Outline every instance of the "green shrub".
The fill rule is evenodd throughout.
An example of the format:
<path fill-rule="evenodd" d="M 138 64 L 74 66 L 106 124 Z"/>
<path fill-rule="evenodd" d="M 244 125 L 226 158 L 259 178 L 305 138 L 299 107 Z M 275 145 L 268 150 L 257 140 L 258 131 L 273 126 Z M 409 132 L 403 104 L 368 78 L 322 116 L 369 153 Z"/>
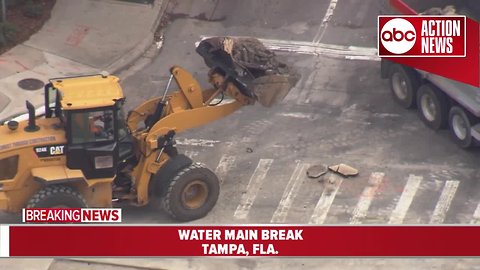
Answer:
<path fill-rule="evenodd" d="M 41 4 L 35 3 L 31 0 L 27 0 L 23 8 L 23 15 L 29 18 L 38 18 L 42 16 L 43 14 L 43 7 Z"/>
<path fill-rule="evenodd" d="M 28 0 L 6 0 L 6 5 L 7 9 L 11 7 L 13 7 L 25 4 L 25 2 Z"/>
<path fill-rule="evenodd" d="M 0 47 L 4 47 L 10 44 L 13 44 L 15 41 L 17 30 L 16 26 L 12 24 L 8 23 L 0 23 Z"/>

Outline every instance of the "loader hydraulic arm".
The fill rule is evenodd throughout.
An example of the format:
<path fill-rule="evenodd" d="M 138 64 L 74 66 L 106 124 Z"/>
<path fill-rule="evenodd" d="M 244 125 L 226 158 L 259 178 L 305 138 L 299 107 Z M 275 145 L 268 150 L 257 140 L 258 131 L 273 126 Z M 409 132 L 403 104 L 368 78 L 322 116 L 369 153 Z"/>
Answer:
<path fill-rule="evenodd" d="M 185 130 L 200 126 L 224 117 L 232 113 L 243 106 L 253 104 L 255 100 L 242 94 L 234 84 L 225 81 L 225 77 L 218 72 L 212 71 L 209 74 L 209 80 L 214 88 L 203 90 L 198 83 L 189 72 L 180 67 L 176 66 L 171 69 L 171 74 L 180 89 L 164 97 L 154 98 L 145 102 L 129 113 L 127 123 L 130 130 L 136 138 L 143 137 L 142 141 L 147 142 L 142 148 L 142 152 L 147 154 L 152 151 L 158 148 L 157 143 L 158 137 L 164 135 L 173 130 L 176 134 Z M 216 97 L 225 95 L 235 99 L 231 102 L 214 105 L 211 104 Z M 159 117 L 147 127 L 147 119 L 158 111 L 159 105 L 161 109 Z"/>
<path fill-rule="evenodd" d="M 174 145 L 174 136 L 183 131 L 200 126 L 224 117 L 234 112 L 243 106 L 253 104 L 257 102 L 263 106 L 269 107 L 282 101 L 298 80 L 298 76 L 283 63 L 276 59 L 274 53 L 266 49 L 258 40 L 250 39 L 234 39 L 218 37 L 204 40 L 199 43 L 196 50 L 210 69 L 208 76 L 212 88 L 204 90 L 188 71 L 176 66 L 170 69 L 171 75 L 164 93 L 162 97 L 158 97 L 147 101 L 129 113 L 127 124 L 133 138 L 134 144 L 135 159 L 131 160 L 134 167 L 131 176 L 133 180 L 138 204 L 143 205 L 148 202 L 149 192 L 156 188 L 149 188 L 152 177 L 162 173 L 161 169 L 169 166 L 167 162 L 175 162 L 179 156 Z M 242 48 L 250 48 L 248 59 L 236 59 Z M 169 86 L 174 79 L 177 84 L 178 90 L 168 94 Z M 251 63 L 250 59 L 257 59 L 257 63 Z M 222 101 L 226 95 L 230 100 Z"/>
<path fill-rule="evenodd" d="M 169 158 L 169 154 L 164 151 L 171 142 L 174 135 L 188 129 L 194 128 L 224 117 L 230 114 L 245 105 L 254 104 L 255 100 L 242 94 L 232 83 L 226 81 L 221 73 L 209 72 L 209 81 L 213 85 L 213 89 L 202 90 L 199 84 L 190 73 L 179 67 L 172 67 L 171 72 L 172 78 L 178 83 L 179 90 L 163 97 L 154 98 L 145 102 L 129 113 L 127 124 L 136 142 L 138 163 L 132 174 L 137 192 L 137 203 L 144 206 L 148 201 L 148 187 L 150 180 L 150 176 L 155 174 Z M 219 95 L 227 95 L 235 99 L 231 102 L 211 105 L 212 101 Z"/>

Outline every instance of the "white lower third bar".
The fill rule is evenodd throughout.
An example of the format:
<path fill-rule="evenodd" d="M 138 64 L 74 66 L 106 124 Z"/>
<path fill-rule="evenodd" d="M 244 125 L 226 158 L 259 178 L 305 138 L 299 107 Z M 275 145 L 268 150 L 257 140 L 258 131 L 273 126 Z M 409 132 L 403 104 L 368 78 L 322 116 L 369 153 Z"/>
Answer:
<path fill-rule="evenodd" d="M 9 249 L 10 245 L 9 236 L 9 226 L 7 225 L 0 225 L 0 257 L 9 257 Z"/>

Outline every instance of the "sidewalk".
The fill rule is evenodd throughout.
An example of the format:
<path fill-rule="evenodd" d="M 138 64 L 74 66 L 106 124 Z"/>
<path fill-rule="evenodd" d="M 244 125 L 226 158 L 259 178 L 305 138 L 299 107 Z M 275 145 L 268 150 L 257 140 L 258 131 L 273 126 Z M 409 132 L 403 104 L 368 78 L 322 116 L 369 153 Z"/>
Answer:
<path fill-rule="evenodd" d="M 43 270 L 74 270 L 78 269 L 87 270 L 214 270 L 218 269 L 241 270 L 249 269 L 253 270 L 268 269 L 288 270 L 293 269 L 299 269 L 303 270 L 312 269 L 364 270 L 371 269 L 377 270 L 392 269 L 404 270 L 417 269 L 461 270 L 472 269 L 478 269 L 479 259 L 475 258 L 275 258 L 154 258 L 127 258 L 105 259 L 98 258 L 96 259 L 76 259 L 72 260 L 66 259 L 0 259 L 0 269 Z"/>
<path fill-rule="evenodd" d="M 115 73 L 126 67 L 143 54 L 146 49 L 153 43 L 154 33 L 159 22 L 163 0 L 156 0 L 153 5 L 147 5 L 111 0 L 58 0 L 52 11 L 51 16 L 40 31 L 35 34 L 28 40 L 0 56 L 0 119 L 26 111 L 25 106 L 25 100 L 32 102 L 36 107 L 43 105 L 43 89 L 28 91 L 21 88 L 17 85 L 20 80 L 28 78 L 37 79 L 45 82 L 50 78 L 65 76 L 96 73 L 105 70 L 111 73 Z"/>

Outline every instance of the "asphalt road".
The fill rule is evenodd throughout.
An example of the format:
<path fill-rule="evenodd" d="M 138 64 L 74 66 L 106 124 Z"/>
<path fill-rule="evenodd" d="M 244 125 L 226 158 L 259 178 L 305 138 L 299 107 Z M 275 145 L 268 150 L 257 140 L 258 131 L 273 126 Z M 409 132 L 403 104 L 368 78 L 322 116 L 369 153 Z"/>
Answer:
<path fill-rule="evenodd" d="M 259 105 L 247 107 L 222 120 L 182 134 L 178 138 L 180 150 L 216 171 L 224 181 L 218 204 L 208 216 L 195 222 L 202 223 L 285 223 L 366 224 L 403 223 L 407 224 L 432 223 L 476 223 L 480 217 L 480 211 L 476 211 L 480 201 L 478 151 L 463 151 L 451 142 L 447 131 L 434 132 L 425 127 L 414 111 L 403 110 L 393 102 L 386 82 L 380 79 L 379 62 L 374 60 L 355 60 L 333 55 L 317 55 L 279 52 L 281 56 L 300 71 L 302 78 L 282 104 L 267 110 Z M 206 69 L 200 57 L 194 53 L 194 43 L 204 36 L 226 35 L 247 36 L 293 43 L 303 41 L 319 46 L 326 44 L 341 46 L 376 47 L 376 15 L 386 12 L 381 1 L 324 1 L 308 0 L 286 1 L 205 1 L 180 2 L 172 12 L 173 21 L 165 33 L 165 42 L 161 52 L 150 65 L 123 81 L 130 107 L 152 96 L 160 95 L 165 85 L 169 66 L 180 65 L 191 71 L 206 88 Z M 333 175 L 326 175 L 323 181 L 306 178 L 305 171 L 310 164 L 348 164 L 361 170 L 359 176 L 346 179 Z M 164 213 L 151 209 L 126 208 L 124 218 L 129 223 L 173 223 Z"/>

